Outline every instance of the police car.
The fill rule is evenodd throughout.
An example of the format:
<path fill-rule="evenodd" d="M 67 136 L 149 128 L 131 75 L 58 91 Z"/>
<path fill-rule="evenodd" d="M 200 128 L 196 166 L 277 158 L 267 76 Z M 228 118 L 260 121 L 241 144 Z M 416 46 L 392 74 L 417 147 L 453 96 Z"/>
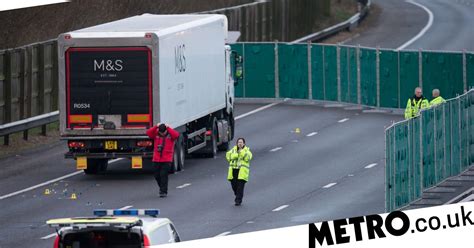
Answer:
<path fill-rule="evenodd" d="M 54 219 L 47 221 L 48 225 L 56 229 L 57 235 L 54 244 L 54 248 L 82 248 L 89 247 L 100 248 L 104 247 L 113 248 L 130 248 L 153 247 L 156 245 L 180 242 L 180 238 L 178 233 L 172 222 L 166 218 L 158 218 L 159 213 L 159 209 L 141 209 L 111 210 L 101 209 L 99 210 L 94 210 L 94 217 L 85 217 Z"/>

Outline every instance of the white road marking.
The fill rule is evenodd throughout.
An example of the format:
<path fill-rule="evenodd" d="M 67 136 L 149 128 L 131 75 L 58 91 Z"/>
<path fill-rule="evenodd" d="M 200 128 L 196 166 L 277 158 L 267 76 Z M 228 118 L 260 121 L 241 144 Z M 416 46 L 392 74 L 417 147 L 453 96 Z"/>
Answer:
<path fill-rule="evenodd" d="M 130 206 L 125 206 L 119 209 L 120 210 L 125 210 L 133 207 L 133 205 L 128 205 Z"/>
<path fill-rule="evenodd" d="M 185 184 L 178 186 L 175 188 L 181 189 L 187 187 L 191 185 L 191 183 L 185 183 Z"/>
<path fill-rule="evenodd" d="M 46 236 L 40 238 L 40 239 L 45 240 L 55 237 L 57 234 L 55 233 L 51 233 L 53 234 L 50 234 Z"/>
<path fill-rule="evenodd" d="M 313 132 L 308 134 L 305 136 L 309 137 L 313 136 L 319 133 L 316 132 Z"/>
<path fill-rule="evenodd" d="M 282 147 L 277 147 L 275 148 L 270 150 L 270 152 L 275 152 L 282 149 Z"/>
<path fill-rule="evenodd" d="M 377 163 L 373 163 L 371 164 L 370 164 L 364 167 L 364 168 L 369 169 L 377 165 Z"/>
<path fill-rule="evenodd" d="M 325 188 L 326 188 L 326 189 L 331 187 L 337 184 L 338 183 L 330 183 L 322 187 Z"/>
<path fill-rule="evenodd" d="M 28 188 L 17 191 L 6 195 L 0 196 L 0 200 L 2 200 L 21 194 L 38 188 L 57 182 L 83 173 L 82 169 L 81 171 L 77 171 L 66 175 L 64 176 L 53 179 Z M 114 159 L 109 161 L 108 163 L 110 164 L 114 163 L 123 159 L 124 158 L 117 158 L 119 159 Z"/>
<path fill-rule="evenodd" d="M 231 233 L 229 230 L 228 232 L 224 232 L 213 237 L 218 237 L 225 236 Z"/>
<path fill-rule="evenodd" d="M 290 205 L 283 205 L 279 207 L 272 210 L 274 212 L 280 211 L 288 207 Z"/>
<path fill-rule="evenodd" d="M 275 102 L 261 107 L 246 113 L 240 115 L 236 117 L 235 116 L 235 120 L 237 120 L 248 116 L 264 110 L 279 104 L 283 102 Z"/>
<path fill-rule="evenodd" d="M 407 0 L 406 2 L 417 6 L 422 8 L 423 9 L 428 13 L 429 17 L 428 23 L 426 25 L 418 34 L 408 41 L 399 47 L 398 46 L 397 50 L 402 50 L 410 45 L 423 36 L 432 25 L 434 20 L 434 16 L 432 12 L 425 6 L 412 0 Z"/>
<path fill-rule="evenodd" d="M 341 123 L 345 122 L 349 120 L 349 118 L 345 118 L 340 120 L 337 122 Z"/>

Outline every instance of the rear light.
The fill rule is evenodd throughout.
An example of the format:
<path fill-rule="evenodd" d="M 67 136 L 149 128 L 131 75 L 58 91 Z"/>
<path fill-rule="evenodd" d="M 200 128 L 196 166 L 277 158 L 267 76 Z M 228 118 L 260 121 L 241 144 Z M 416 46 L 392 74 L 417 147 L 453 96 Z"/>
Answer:
<path fill-rule="evenodd" d="M 85 143 L 83 142 L 79 142 L 73 141 L 68 143 L 69 148 L 83 148 L 85 147 Z"/>
<path fill-rule="evenodd" d="M 150 115 L 148 114 L 128 114 L 127 117 L 127 122 L 130 123 L 148 123 L 150 120 Z"/>
<path fill-rule="evenodd" d="M 149 147 L 153 145 L 152 141 L 146 140 L 148 141 L 139 141 L 137 142 L 137 146 L 142 147 Z"/>
<path fill-rule="evenodd" d="M 71 39 L 71 35 L 67 34 L 64 36 L 64 39 L 68 40 Z"/>
<path fill-rule="evenodd" d="M 145 38 L 152 38 L 152 34 L 150 33 L 146 33 L 145 36 Z"/>
<path fill-rule="evenodd" d="M 92 115 L 70 115 L 69 118 L 69 122 L 72 123 L 80 124 L 83 123 L 92 123 Z"/>
<path fill-rule="evenodd" d="M 206 137 L 207 136 L 211 136 L 212 135 L 212 131 L 210 130 L 209 130 L 205 132 Z"/>
<path fill-rule="evenodd" d="M 149 247 L 151 245 L 150 242 L 150 241 L 147 235 L 143 235 L 143 242 L 145 247 Z"/>
<path fill-rule="evenodd" d="M 59 235 L 56 235 L 56 238 L 55 238 L 53 247 L 55 248 L 59 248 Z"/>

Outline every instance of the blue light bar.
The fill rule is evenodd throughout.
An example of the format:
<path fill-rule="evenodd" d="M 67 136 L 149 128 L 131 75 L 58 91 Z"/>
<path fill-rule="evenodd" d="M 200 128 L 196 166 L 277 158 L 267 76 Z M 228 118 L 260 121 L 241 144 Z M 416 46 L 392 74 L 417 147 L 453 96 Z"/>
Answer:
<path fill-rule="evenodd" d="M 99 217 L 108 216 L 148 216 L 157 217 L 160 213 L 159 209 L 129 209 L 123 210 L 117 209 L 113 210 L 109 209 L 96 209 L 98 210 L 94 210 L 94 215 Z"/>

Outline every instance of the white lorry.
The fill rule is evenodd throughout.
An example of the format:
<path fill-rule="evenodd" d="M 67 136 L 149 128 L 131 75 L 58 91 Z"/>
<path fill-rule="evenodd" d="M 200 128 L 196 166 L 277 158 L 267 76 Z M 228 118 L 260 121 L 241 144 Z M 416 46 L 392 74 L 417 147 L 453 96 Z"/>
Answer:
<path fill-rule="evenodd" d="M 75 159 L 78 170 L 82 169 L 88 174 L 102 173 L 106 170 L 109 159 L 120 158 L 131 158 L 131 168 L 142 168 L 143 159 L 151 159 L 153 152 L 153 141 L 146 136 L 146 130 L 157 123 L 167 123 L 181 133 L 180 138 L 176 143 L 173 166 L 174 171 L 184 168 L 186 154 L 202 154 L 209 157 L 214 157 L 218 149 L 227 150 L 234 133 L 234 85 L 237 81 L 236 75 L 241 74 L 241 58 L 226 45 L 227 32 L 227 18 L 222 15 L 158 15 L 145 14 L 62 34 L 58 38 L 60 119 L 60 130 L 61 138 L 67 140 L 69 150 L 64 157 Z"/>

